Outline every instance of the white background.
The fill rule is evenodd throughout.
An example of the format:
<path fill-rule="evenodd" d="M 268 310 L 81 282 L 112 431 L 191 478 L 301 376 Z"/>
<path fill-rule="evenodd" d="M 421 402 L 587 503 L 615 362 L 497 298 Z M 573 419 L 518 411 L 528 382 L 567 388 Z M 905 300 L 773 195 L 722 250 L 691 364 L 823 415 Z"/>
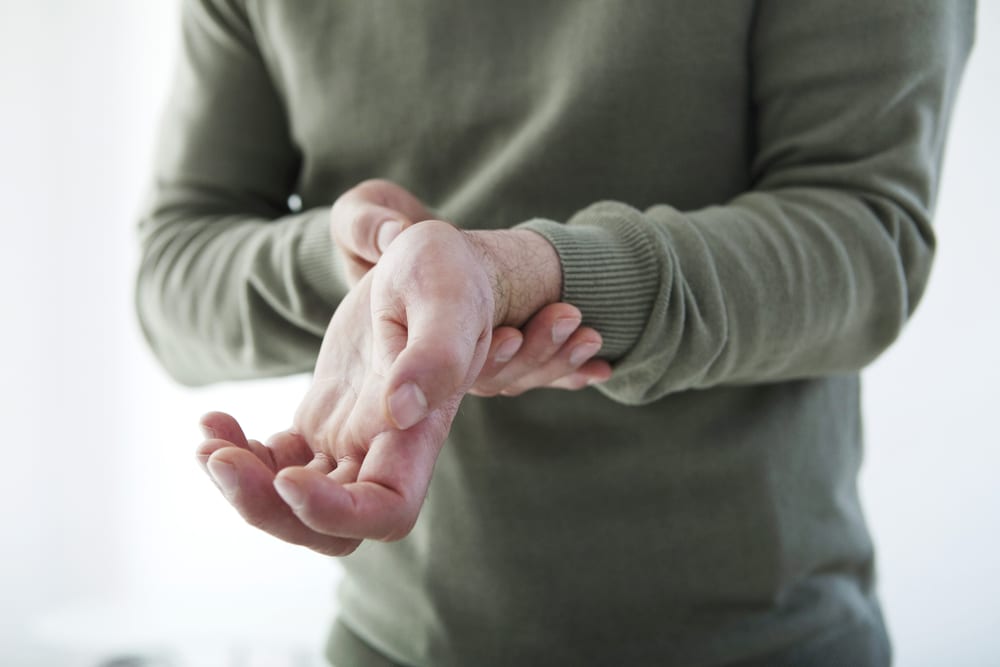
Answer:
<path fill-rule="evenodd" d="M 284 427 L 305 385 L 302 378 L 185 391 L 167 380 L 144 349 L 132 313 L 132 280 L 137 258 L 133 227 L 148 172 L 153 134 L 176 47 L 175 3 L 126 0 L 0 0 L 0 356 L 3 360 L 0 391 L 0 665 L 92 665 L 95 656 L 140 651 L 170 654 L 182 665 L 315 665 L 331 610 L 336 564 L 257 534 L 234 517 L 192 460 L 197 416 L 210 408 L 233 411 L 258 435 Z M 981 0 L 978 41 L 956 110 L 937 217 L 940 249 L 929 291 L 902 339 L 866 373 L 865 398 L 868 457 L 861 485 L 880 556 L 880 587 L 900 666 L 998 666 L 1000 657 L 1000 439 L 997 434 L 1000 226 L 996 222 L 1000 121 L 1000 1 Z"/>

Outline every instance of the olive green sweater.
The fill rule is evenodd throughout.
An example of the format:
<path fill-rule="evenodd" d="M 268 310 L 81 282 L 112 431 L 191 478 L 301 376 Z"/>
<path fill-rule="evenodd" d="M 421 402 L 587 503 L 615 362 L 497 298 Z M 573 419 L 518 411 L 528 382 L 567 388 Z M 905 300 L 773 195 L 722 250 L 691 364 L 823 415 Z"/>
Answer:
<path fill-rule="evenodd" d="M 341 622 L 330 655 L 342 664 L 468 665 L 720 665 L 732 663 L 874 665 L 888 662 L 888 646 L 873 588 L 873 552 L 854 488 L 862 451 L 858 372 L 896 338 L 924 290 L 935 245 L 930 220 L 949 112 L 972 39 L 974 7 L 959 0 L 564 1 L 192 0 L 185 4 L 183 54 L 164 121 L 150 205 L 141 225 L 143 256 L 137 287 L 138 312 L 151 346 L 176 379 L 190 384 L 309 371 L 330 316 L 345 291 L 326 230 L 328 207 L 344 190 L 371 176 L 396 180 L 460 227 L 489 229 L 525 225 L 550 239 L 563 262 L 564 294 L 602 334 L 615 377 L 603 386 L 578 392 L 534 391 L 517 398 L 465 398 L 413 534 L 397 544 L 367 543 L 345 561 Z"/>

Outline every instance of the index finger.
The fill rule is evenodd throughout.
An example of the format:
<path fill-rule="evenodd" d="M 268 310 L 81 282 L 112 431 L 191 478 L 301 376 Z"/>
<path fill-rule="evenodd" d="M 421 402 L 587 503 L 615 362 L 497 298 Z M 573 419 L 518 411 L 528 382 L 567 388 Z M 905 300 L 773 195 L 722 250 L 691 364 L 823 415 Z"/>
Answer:
<path fill-rule="evenodd" d="M 373 440 L 355 481 L 341 484 L 335 471 L 327 475 L 305 468 L 288 468 L 275 477 L 275 484 L 281 496 L 304 524 L 318 533 L 358 539 L 397 540 L 408 534 L 416 521 L 428 488 L 436 458 L 458 405 L 457 400 L 444 410 L 433 413 L 418 425 L 406 431 L 390 430 L 379 435 Z"/>
<path fill-rule="evenodd" d="M 214 452 L 209 459 L 209 467 L 213 475 L 218 477 L 223 494 L 248 524 L 284 541 L 309 548 L 325 555 L 338 556 L 347 555 L 356 549 L 361 541 L 340 536 L 321 533 L 313 530 L 303 523 L 277 494 L 273 485 L 274 473 L 254 455 L 247 451 L 236 447 L 229 447 Z M 218 476 L 221 469 L 225 475 Z"/>

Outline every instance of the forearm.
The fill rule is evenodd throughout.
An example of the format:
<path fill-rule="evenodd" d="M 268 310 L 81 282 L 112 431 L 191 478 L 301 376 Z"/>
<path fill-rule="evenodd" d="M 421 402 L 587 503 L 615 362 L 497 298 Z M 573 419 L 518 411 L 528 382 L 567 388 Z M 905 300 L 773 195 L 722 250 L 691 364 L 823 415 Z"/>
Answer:
<path fill-rule="evenodd" d="M 627 321 L 605 353 L 615 359 L 615 374 L 605 388 L 613 398 L 629 403 L 643 403 L 677 391 L 729 383 L 767 382 L 857 370 L 872 360 L 896 338 L 923 293 L 935 247 L 926 220 L 915 220 L 893 202 L 862 199 L 850 193 L 805 188 L 774 192 L 750 192 L 725 206 L 685 213 L 663 205 L 642 212 L 616 203 L 599 204 L 580 214 L 578 222 L 585 219 L 596 250 L 601 234 L 610 246 L 632 233 L 643 238 L 630 269 L 646 277 L 615 286 L 616 274 L 587 270 L 585 275 L 603 287 L 604 299 L 581 305 L 586 321 L 600 331 L 622 311 L 645 314 L 638 323 Z M 550 234 L 557 246 L 576 234 L 572 226 L 532 223 Z M 583 272 L 575 254 L 564 250 L 563 257 L 571 276 Z M 570 281 L 564 299 L 581 303 L 579 280 Z M 614 341 L 632 339 L 625 350 Z"/>
<path fill-rule="evenodd" d="M 291 135 L 283 104 L 259 50 L 253 28 L 242 4 L 212 0 L 186 0 L 182 5 L 183 40 L 175 80 L 163 118 L 148 207 L 140 223 L 141 257 L 136 296 L 139 320 L 155 354 L 175 379 L 190 384 L 306 371 L 312 367 L 325 326 L 345 289 L 329 234 L 329 201 L 308 202 L 304 213 L 290 212 L 287 199 L 296 190 L 302 159 Z"/>
<path fill-rule="evenodd" d="M 335 266 L 328 233 L 326 210 L 318 210 L 273 220 L 243 215 L 204 215 L 160 212 L 149 215 L 141 224 L 142 258 L 136 288 L 137 313 L 145 335 L 154 353 L 173 377 L 187 384 L 287 374 L 312 369 L 325 327 L 345 288 Z"/>
<path fill-rule="evenodd" d="M 672 392 L 727 383 L 766 382 L 859 370 L 892 343 L 924 292 L 934 248 L 931 218 L 949 112 L 971 42 L 973 10 L 969 3 L 859 3 L 851 10 L 828 3 L 763 2 L 759 9 L 752 51 L 755 155 L 748 169 L 753 188 L 725 203 L 696 210 L 677 210 L 667 203 L 642 209 L 607 201 L 583 209 L 564 224 L 541 220 L 525 225 L 547 236 L 560 255 L 564 277 L 563 299 L 582 309 L 585 323 L 600 331 L 606 344 L 601 354 L 615 362 L 614 377 L 600 390 L 625 403 L 649 402 Z"/>

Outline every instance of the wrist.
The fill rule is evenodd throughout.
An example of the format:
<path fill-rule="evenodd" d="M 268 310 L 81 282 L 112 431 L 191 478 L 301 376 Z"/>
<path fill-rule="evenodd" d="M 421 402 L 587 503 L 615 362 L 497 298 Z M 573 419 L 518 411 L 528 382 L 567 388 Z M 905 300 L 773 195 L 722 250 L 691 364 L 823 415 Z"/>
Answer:
<path fill-rule="evenodd" d="M 541 235 L 530 230 L 514 229 L 490 231 L 465 231 L 466 237 L 481 255 L 494 292 L 494 326 L 511 326 L 520 328 L 537 312 L 545 306 L 560 301 L 562 286 L 562 272 L 560 259 L 553 246 Z"/>

